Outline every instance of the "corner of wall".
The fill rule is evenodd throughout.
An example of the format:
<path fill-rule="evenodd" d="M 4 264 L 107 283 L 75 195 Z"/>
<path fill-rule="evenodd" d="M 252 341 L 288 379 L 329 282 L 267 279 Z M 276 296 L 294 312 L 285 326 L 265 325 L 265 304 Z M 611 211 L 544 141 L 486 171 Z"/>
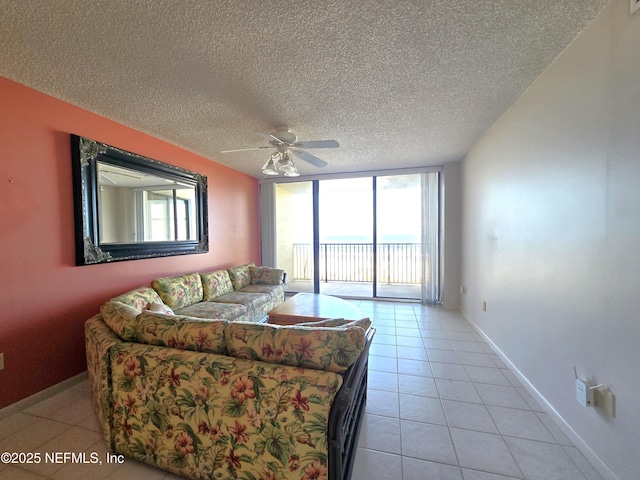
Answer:
<path fill-rule="evenodd" d="M 462 212 L 461 171 L 461 161 L 444 163 L 441 178 L 441 230 L 442 228 L 440 255 L 441 267 L 441 295 L 444 308 L 448 310 L 457 310 L 460 305 L 459 289 L 461 274 L 461 220 Z"/>

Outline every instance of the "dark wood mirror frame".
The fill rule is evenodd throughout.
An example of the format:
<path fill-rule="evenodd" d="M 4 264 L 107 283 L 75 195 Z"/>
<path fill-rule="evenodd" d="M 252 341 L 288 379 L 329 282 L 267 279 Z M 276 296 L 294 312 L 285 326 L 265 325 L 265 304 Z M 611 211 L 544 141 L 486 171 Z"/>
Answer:
<path fill-rule="evenodd" d="M 79 136 L 71 135 L 71 141 L 74 201 L 76 265 L 85 265 L 148 258 L 201 253 L 208 253 L 208 228 L 207 177 L 203 175 L 129 152 Z M 110 165 L 136 171 L 146 175 L 153 175 L 167 181 L 193 187 L 195 191 L 195 238 L 191 240 L 163 241 L 117 242 L 112 243 L 100 242 L 99 217 L 101 210 L 99 203 L 98 161 L 104 165 Z"/>

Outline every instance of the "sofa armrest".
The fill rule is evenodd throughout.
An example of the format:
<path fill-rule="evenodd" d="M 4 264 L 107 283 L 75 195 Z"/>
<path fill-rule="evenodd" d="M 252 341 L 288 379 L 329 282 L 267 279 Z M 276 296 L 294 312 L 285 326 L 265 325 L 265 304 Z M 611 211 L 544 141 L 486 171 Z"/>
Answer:
<path fill-rule="evenodd" d="M 328 434 L 329 448 L 329 457 L 328 461 L 329 473 L 328 478 L 338 480 L 349 479 L 352 471 L 356 453 L 358 438 L 366 404 L 368 372 L 368 358 L 370 346 L 375 332 L 375 328 L 369 328 L 366 333 L 365 340 L 365 346 L 357 361 L 344 373 L 343 384 L 334 401 L 329 418 Z"/>
<path fill-rule="evenodd" d="M 104 322 L 101 315 L 96 315 L 85 322 L 85 334 L 86 356 L 88 375 L 93 407 L 101 427 L 106 444 L 111 446 L 112 402 L 111 368 L 110 353 L 114 347 L 122 342 Z"/>

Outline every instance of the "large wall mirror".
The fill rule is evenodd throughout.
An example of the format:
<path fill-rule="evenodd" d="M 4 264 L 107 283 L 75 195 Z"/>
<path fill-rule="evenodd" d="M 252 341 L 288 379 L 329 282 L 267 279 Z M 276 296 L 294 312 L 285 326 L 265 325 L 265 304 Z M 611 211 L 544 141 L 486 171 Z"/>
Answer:
<path fill-rule="evenodd" d="M 206 176 L 131 153 L 87 138 L 71 135 L 74 184 L 76 247 L 76 264 L 81 265 L 164 256 L 208 252 L 207 201 L 207 181 Z"/>

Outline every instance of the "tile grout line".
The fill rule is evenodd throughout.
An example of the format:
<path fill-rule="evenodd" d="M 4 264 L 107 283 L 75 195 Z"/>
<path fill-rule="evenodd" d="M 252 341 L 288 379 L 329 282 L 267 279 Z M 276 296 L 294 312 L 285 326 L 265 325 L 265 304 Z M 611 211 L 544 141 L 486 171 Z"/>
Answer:
<path fill-rule="evenodd" d="M 536 411 L 517 389 L 517 387 L 504 373 L 502 368 L 493 360 L 490 355 L 495 355 L 495 352 L 489 351 L 482 347 L 482 342 L 476 337 L 472 340 L 464 340 L 464 335 L 449 335 L 444 331 L 450 342 L 456 341 L 453 337 L 457 336 L 461 339 L 457 341 L 466 341 L 479 344 L 483 351 L 479 352 L 471 351 L 469 352 L 456 350 L 458 346 L 452 343 L 453 351 L 456 355 L 463 353 L 482 355 L 486 355 L 492 363 L 492 366 L 480 364 L 478 366 L 468 362 L 465 363 L 464 359 L 460 358 L 460 363 L 470 380 L 461 380 L 471 384 L 476 392 L 479 396 L 482 402 L 481 404 L 487 411 L 498 436 L 509 453 L 510 457 L 520 473 L 521 477 L 525 478 L 519 463 L 514 456 L 512 449 L 505 440 L 505 438 L 512 438 L 526 440 L 534 442 L 558 446 L 563 449 L 566 455 L 582 475 L 586 478 L 585 474 L 573 457 L 566 452 L 566 448 L 576 448 L 571 445 L 566 445 L 556 438 L 545 423 L 539 417 Z M 519 411 L 528 412 L 534 415 L 537 420 L 542 426 L 545 432 L 548 433 L 550 438 L 555 441 L 549 442 L 543 440 L 507 435 L 503 434 L 498 426 L 494 417 L 487 407 L 492 406 Z M 516 394 L 527 408 L 519 408 L 503 405 L 496 405 L 486 404 L 476 386 L 477 383 L 513 388 Z M 502 385 L 502 383 L 490 382 L 488 378 L 486 382 L 480 381 L 474 381 L 472 376 L 469 372 L 474 368 L 485 368 L 495 370 L 503 375 L 508 385 Z M 456 457 L 457 466 L 461 473 L 462 466 L 460 465 L 460 461 L 457 450 L 453 441 L 450 422 L 444 407 L 442 394 L 435 380 L 438 379 L 431 372 L 435 385 L 438 399 L 443 412 L 446 424 Z M 397 393 L 399 409 L 399 420 L 401 440 L 400 451 L 401 449 L 401 457 L 413 458 L 405 454 L 402 445 L 402 414 L 400 410 L 400 397 L 401 395 L 400 386 L 399 384 Z M 425 345 L 422 346 L 427 359 L 424 363 L 431 364 L 431 358 L 428 351 L 430 349 Z M 396 376 L 400 375 L 400 355 L 396 359 Z M 421 338 L 424 340 L 422 336 L 424 330 L 419 323 L 418 328 Z M 397 339 L 398 335 L 396 330 L 395 341 L 396 339 L 396 353 L 398 348 Z M 475 402 L 465 402 L 462 400 L 452 400 L 471 404 Z M 459 331 L 468 333 L 468 329 Z M 416 359 L 407 359 L 409 360 L 424 361 Z M 396 327 L 398 323 L 398 319 L 396 317 Z M 456 332 L 456 330 L 451 330 L 448 332 Z M 507 367 L 506 371 L 511 371 Z M 420 422 L 424 424 L 429 422 Z M 433 462 L 437 464 L 442 462 Z M 489 474 L 494 472 L 485 472 Z M 481 471 L 483 470 L 471 469 Z"/>

